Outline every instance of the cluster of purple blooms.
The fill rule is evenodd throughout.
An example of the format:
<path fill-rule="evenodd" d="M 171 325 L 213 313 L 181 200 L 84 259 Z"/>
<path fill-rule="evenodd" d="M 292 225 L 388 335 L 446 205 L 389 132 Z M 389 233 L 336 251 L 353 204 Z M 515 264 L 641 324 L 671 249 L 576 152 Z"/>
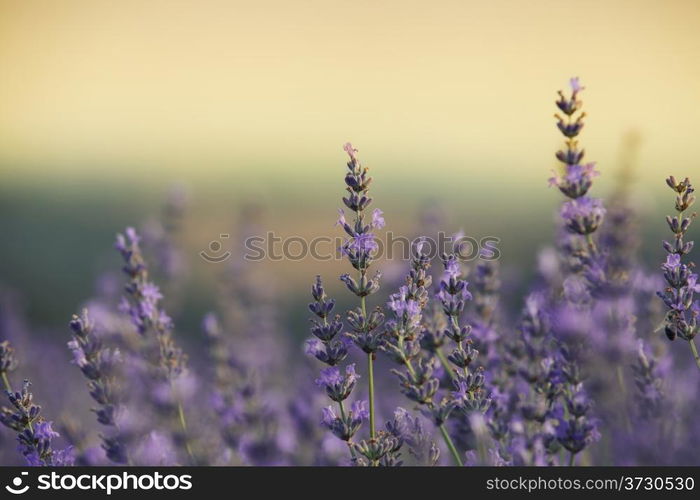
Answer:
<path fill-rule="evenodd" d="M 592 393 L 606 398 L 611 389 L 601 389 L 596 378 L 587 373 L 592 339 L 583 338 L 588 329 L 617 332 L 620 339 L 604 352 L 604 356 L 629 358 L 638 401 L 647 401 L 649 406 L 639 404 L 647 416 L 659 415 L 656 410 L 665 400 L 657 362 L 641 348 L 628 348 L 638 310 L 630 305 L 636 293 L 647 292 L 634 280 L 633 271 L 621 254 L 628 251 L 623 231 L 604 234 L 596 241 L 596 233 L 604 224 L 606 211 L 601 200 L 588 195 L 598 173 L 594 163 L 586 163 L 577 139 L 584 125 L 580 84 L 577 78 L 571 80 L 571 94 L 560 93 L 556 104 L 563 116 L 557 115 L 557 126 L 565 138 L 565 148 L 555 153 L 563 169 L 549 180 L 567 198 L 560 211 L 562 231 L 554 273 L 543 270 L 542 282 L 528 296 L 516 340 L 508 341 L 497 312 L 500 282 L 497 264 L 481 260 L 473 269 L 474 288 L 471 292 L 458 257 L 450 254 L 442 256 L 444 273 L 433 290 L 429 259 L 422 254 L 422 241 L 417 243 L 404 284 L 389 299 L 384 310 L 376 309 L 376 318 L 387 316 L 383 329 L 376 331 L 382 320 L 372 322 L 371 349 L 367 349 L 367 336 L 357 345 L 365 352 L 383 351 L 400 368 L 391 370 L 398 378 L 400 391 L 414 406 L 418 416 L 425 416 L 439 431 L 456 464 L 539 465 L 571 464 L 601 437 L 600 428 L 606 415 L 595 415 Z M 373 225 L 348 225 L 342 212 L 340 222 L 351 237 L 343 249 L 352 249 L 351 262 L 356 268 L 360 258 L 369 262 L 375 245 L 363 243 Z M 689 280 L 675 278 L 673 291 L 668 291 L 667 306 L 677 311 L 681 294 L 689 312 L 692 307 L 687 298 L 695 288 L 695 277 L 684 271 Z M 666 319 L 672 325 L 684 324 L 684 331 L 695 331 L 695 315 L 680 320 L 676 312 Z M 335 350 L 319 346 L 308 350 L 325 363 Z M 345 274 L 341 278 L 358 297 L 365 291 Z M 346 145 L 351 173 L 358 167 L 355 149 Z M 687 209 L 689 194 L 674 185 L 679 193 L 679 211 Z M 623 372 L 617 372 L 621 388 L 626 391 Z M 359 330 L 345 333 L 357 343 Z M 350 355 L 341 340 L 343 360 Z M 678 220 L 676 226 L 687 228 L 689 221 Z M 349 189 L 363 185 L 354 177 Z M 355 321 L 359 313 L 351 311 L 348 318 Z M 465 309 L 472 324 L 464 320 Z"/>
<path fill-rule="evenodd" d="M 556 122 L 565 146 L 555 154 L 559 168 L 548 182 L 566 197 L 559 211 L 557 241 L 539 255 L 537 274 L 521 305 L 509 311 L 512 301 L 500 298 L 507 277 L 499 262 L 486 258 L 464 263 L 457 247 L 446 250 L 434 267 L 423 237 L 415 239 L 406 270 L 386 274 L 380 290 L 377 233 L 386 226 L 382 211 L 373 207 L 369 191 L 372 180 L 352 144 L 346 144 L 345 195 L 336 225 L 345 233 L 341 251 L 351 270 L 339 277 L 352 298 L 337 304 L 318 275 L 311 287 L 310 331 L 301 368 L 283 363 L 295 354 L 286 342 L 292 335 L 270 279 L 260 279 L 259 268 L 234 262 L 227 269 L 215 309 L 201 320 L 203 353 L 177 341 L 185 268 L 177 239 L 185 208 L 182 190 L 170 197 L 161 218 L 138 232 L 132 227 L 117 236 L 116 247 L 122 261 L 123 288 L 108 285 L 115 279 L 106 274 L 97 293 L 80 315 L 73 316 L 65 336 L 75 369 L 65 375 L 69 384 L 88 385 L 86 390 L 44 395 L 47 364 L 19 354 L 28 350 L 20 324 L 0 299 L 0 373 L 7 397 L 0 420 L 12 433 L 1 434 L 3 460 L 13 464 L 16 456 L 30 465 L 332 465 L 381 466 L 453 464 L 460 465 L 697 464 L 700 435 L 692 426 L 700 406 L 695 396 L 700 358 L 697 347 L 700 284 L 689 256 L 694 189 L 689 179 L 665 181 L 675 194 L 675 215 L 666 219 L 673 238 L 662 243 L 667 255 L 661 272 L 646 272 L 635 258 L 634 211 L 622 186 L 607 204 L 589 194 L 599 172 L 578 143 L 584 124 L 581 83 L 573 77 L 569 92 L 558 92 Z M 687 341 L 698 368 L 686 356 L 676 356 L 660 331 L 669 339 Z M 27 379 L 17 391 L 18 372 L 31 376 L 46 412 L 36 405 Z M 253 214 L 246 212 L 240 236 L 256 233 Z M 94 418 L 81 420 L 77 409 L 91 407 Z"/>

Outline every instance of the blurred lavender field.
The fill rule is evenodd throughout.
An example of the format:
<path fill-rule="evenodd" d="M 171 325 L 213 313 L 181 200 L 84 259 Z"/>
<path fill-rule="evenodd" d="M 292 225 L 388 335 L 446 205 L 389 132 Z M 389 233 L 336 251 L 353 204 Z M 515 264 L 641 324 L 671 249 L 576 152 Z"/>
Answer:
<path fill-rule="evenodd" d="M 25 0 L 0 2 L 0 232 L 0 380 L 0 461 L 2 465 L 532 465 L 696 465 L 700 463 L 698 317 L 694 191 L 700 171 L 692 145 L 697 137 L 700 2 L 631 0 L 443 1 L 436 5 L 410 0 L 376 2 L 191 0 L 135 2 Z M 330 261 L 307 254 L 245 259 L 252 238 L 298 242 L 326 238 Z M 406 256 L 376 251 L 390 237 L 411 241 Z M 473 258 L 463 259 L 462 237 L 482 242 Z M 453 238 L 434 253 L 431 240 Z M 586 36 L 573 36 L 571 19 Z"/>
<path fill-rule="evenodd" d="M 697 421 L 700 362 L 694 342 L 698 327 L 697 278 L 691 261 L 693 188 L 688 180 L 669 178 L 658 199 L 675 219 L 643 211 L 634 197 L 636 139 L 622 141 L 623 153 L 602 198 L 592 198 L 588 191 L 608 173 L 587 160 L 577 141 L 584 124 L 578 79 L 572 79 L 570 91 L 559 95 L 557 125 L 565 140 L 548 192 L 543 171 L 541 193 L 501 203 L 498 184 L 489 185 L 490 197 L 467 183 L 456 198 L 446 185 L 443 195 L 406 198 L 374 184 L 349 143 L 343 209 L 333 229 L 333 206 L 342 169 L 329 167 L 323 177 L 323 193 L 299 192 L 307 208 L 292 208 L 291 200 L 235 202 L 236 220 L 210 218 L 221 210 L 194 197 L 186 185 L 175 185 L 147 203 L 124 206 L 118 197 L 90 201 L 94 209 L 88 214 L 69 196 L 53 214 L 8 192 L 2 224 L 9 242 L 3 246 L 2 274 L 7 282 L 0 297 L 0 370 L 9 395 L 2 413 L 2 464 L 261 465 L 641 465 L 698 463 Z M 307 237 L 345 233 L 339 260 L 328 262 L 307 258 L 243 260 L 245 238 L 268 233 Z M 453 245 L 442 255 L 427 256 L 425 238 L 440 232 L 498 237 L 499 255 L 485 253 L 467 262 Z M 373 259 L 378 240 L 388 228 L 413 240 L 411 259 Z M 201 257 L 200 251 L 232 254 L 218 263 Z M 562 193 L 567 200 L 552 214 Z M 503 211 L 512 206 L 528 206 L 527 210 Z M 383 201 L 381 211 L 369 197 Z M 544 202 L 526 205 L 531 196 Z M 381 181 L 381 166 L 372 170 Z"/>

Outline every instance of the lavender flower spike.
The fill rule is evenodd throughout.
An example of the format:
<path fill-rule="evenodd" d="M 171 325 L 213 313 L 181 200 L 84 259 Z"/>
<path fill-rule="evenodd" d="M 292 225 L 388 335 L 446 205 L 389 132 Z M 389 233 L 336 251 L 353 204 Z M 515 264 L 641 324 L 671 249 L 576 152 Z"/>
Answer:
<path fill-rule="evenodd" d="M 430 258 L 421 251 L 424 245 L 424 240 L 420 238 L 411 256 L 410 271 L 398 292 L 390 296 L 386 308 L 392 312 L 392 318 L 386 322 L 384 339 L 381 348 L 392 360 L 403 368 L 391 370 L 399 378 L 400 390 L 408 399 L 421 405 L 421 410 L 428 415 L 439 430 L 457 465 L 462 465 L 461 457 L 450 437 L 444 423 L 454 407 L 447 397 L 438 402 L 434 399 L 439 387 L 439 379 L 433 376 L 434 368 L 434 356 L 422 357 L 421 347 L 424 335 L 424 329 L 422 325 L 422 313 L 429 300 L 428 288 L 432 285 L 432 278 L 429 273 Z M 389 432 L 403 441 L 403 437 L 396 427 L 402 418 L 396 419 L 388 427 Z M 435 346 L 433 339 L 429 339 L 427 343 L 436 347 L 428 353 L 439 352 L 439 346 Z M 455 273 L 459 272 L 458 268 L 451 268 Z M 397 414 L 403 417 L 405 410 Z"/>
<path fill-rule="evenodd" d="M 354 364 L 350 364 L 346 368 L 344 377 L 338 368 L 332 366 L 321 371 L 320 377 L 316 380 L 316 384 L 320 387 L 325 388 L 327 394 L 330 399 L 336 402 L 341 402 L 347 399 L 355 385 L 356 381 L 359 377 L 356 373 Z"/>
<path fill-rule="evenodd" d="M 348 313 L 348 320 L 353 330 L 348 336 L 367 354 L 370 422 L 370 437 L 375 438 L 375 423 L 373 363 L 381 343 L 381 332 L 378 328 L 384 320 L 380 310 L 367 314 L 366 297 L 379 289 L 380 274 L 376 273 L 373 278 L 368 278 L 368 270 L 378 246 L 372 230 L 384 227 L 385 221 L 381 210 L 375 209 L 369 221 L 365 211 L 373 200 L 367 195 L 372 179 L 368 174 L 368 169 L 361 165 L 356 155 L 357 151 L 350 143 L 346 143 L 343 148 L 349 157 L 345 179 L 347 194 L 343 199 L 345 206 L 356 214 L 351 224 L 341 210 L 337 224 L 341 226 L 349 237 L 341 248 L 352 266 L 357 272 L 357 281 L 347 274 L 343 274 L 340 278 L 351 292 L 359 298 L 360 307 Z"/>
<path fill-rule="evenodd" d="M 665 262 L 662 266 L 664 278 L 667 286 L 656 294 L 662 299 L 668 310 L 664 322 L 664 330 L 669 340 L 673 340 L 678 337 L 688 342 L 697 365 L 700 369 L 700 358 L 694 339 L 700 329 L 697 318 L 700 314 L 700 303 L 694 299 L 694 293 L 700 293 L 700 286 L 697 274 L 691 272 L 694 263 L 684 263 L 684 258 L 693 248 L 694 242 L 684 240 L 695 213 L 689 217 L 683 215 L 695 202 L 694 189 L 688 177 L 678 183 L 672 175 L 666 181 L 667 185 L 676 193 L 675 209 L 678 214 L 674 217 L 666 217 L 667 223 L 674 237 L 672 242 L 663 241 L 663 245 L 668 254 Z"/>
<path fill-rule="evenodd" d="M 323 426 L 327 427 L 335 436 L 344 441 L 350 442 L 351 438 L 355 435 L 361 426 L 363 421 L 367 420 L 369 416 L 365 401 L 356 401 L 348 412 L 341 411 L 340 417 L 334 412 L 333 407 L 329 406 L 323 409 L 321 422 Z"/>
<path fill-rule="evenodd" d="M 19 444 L 18 449 L 30 466 L 73 466 L 74 458 L 70 447 L 63 450 L 53 450 L 52 445 L 52 439 L 60 435 L 52 429 L 52 422 L 44 420 L 40 415 L 41 407 L 33 403 L 33 395 L 29 390 L 30 382 L 25 380 L 21 392 L 6 391 L 8 399 L 14 408 L 13 410 L 3 407 L 0 416 L 0 422 L 18 433 L 17 440 Z"/>
<path fill-rule="evenodd" d="M 566 118 L 556 114 L 557 126 L 565 138 L 565 149 L 557 151 L 555 156 L 563 165 L 563 172 L 555 175 L 549 179 L 550 186 L 556 186 L 570 200 L 565 203 L 561 210 L 561 215 L 564 220 L 566 228 L 572 233 L 586 237 L 589 255 L 583 257 L 591 258 L 598 253 L 592 235 L 602 223 L 605 211 L 600 200 L 588 197 L 587 194 L 592 185 L 593 178 L 599 174 L 594 163 L 581 164 L 584 157 L 584 150 L 579 148 L 576 138 L 584 126 L 583 120 L 586 116 L 584 112 L 579 112 L 582 105 L 579 94 L 584 88 L 577 77 L 570 80 L 571 94 L 567 97 L 561 90 L 556 105 Z"/>
<path fill-rule="evenodd" d="M 575 456 L 588 445 L 600 439 L 600 435 L 597 430 L 597 422 L 588 415 L 592 404 L 580 386 L 573 388 L 575 392 L 565 394 L 564 398 L 567 412 L 561 405 L 554 409 L 551 416 L 557 420 L 556 429 L 556 435 L 559 442 L 570 453 L 569 466 L 574 466 Z"/>
<path fill-rule="evenodd" d="M 172 336 L 173 323 L 171 319 L 160 306 L 159 302 L 163 298 L 157 286 L 149 280 L 146 264 L 142 256 L 139 244 L 140 238 L 133 228 L 127 228 L 124 235 L 118 234 L 115 246 L 122 256 L 125 262 L 123 269 L 124 273 L 129 277 L 129 281 L 125 288 L 128 298 L 124 298 L 120 306 L 121 310 L 129 315 L 133 323 L 141 334 L 145 335 L 149 332 L 153 332 L 158 342 L 160 350 L 159 363 L 164 375 L 168 380 L 172 380 L 180 375 L 185 368 L 186 358 L 181 349 L 176 346 Z"/>
<path fill-rule="evenodd" d="M 339 335 L 343 327 L 340 316 L 330 317 L 335 305 L 335 301 L 327 297 L 321 277 L 317 276 L 311 290 L 314 301 L 309 304 L 309 310 L 317 317 L 311 320 L 312 325 L 311 332 L 314 337 L 306 341 L 306 353 L 313 356 L 320 361 L 330 366 L 322 371 L 316 382 L 318 386 L 324 388 L 328 397 L 338 405 L 339 415 L 336 414 L 331 406 L 323 409 L 322 425 L 327 428 L 338 438 L 346 442 L 355 463 L 357 457 L 351 440 L 360 428 L 362 423 L 369 415 L 365 409 L 364 404 L 356 401 L 350 411 L 346 412 L 344 402 L 350 395 L 356 384 L 358 376 L 355 371 L 355 364 L 345 366 L 345 375 L 342 375 L 338 365 L 347 357 L 349 338 Z"/>
<path fill-rule="evenodd" d="M 124 260 L 123 272 L 130 278 L 125 288 L 127 296 L 122 299 L 120 309 L 130 317 L 133 324 L 142 335 L 147 336 L 150 332 L 156 339 L 158 350 L 158 358 L 155 362 L 161 376 L 170 386 L 177 404 L 177 416 L 184 437 L 183 442 L 191 461 L 196 462 L 187 437 L 187 425 L 182 405 L 172 383 L 185 371 L 187 357 L 176 344 L 172 336 L 173 322 L 160 305 L 160 301 L 163 297 L 156 285 L 149 280 L 146 262 L 143 258 L 139 244 L 141 238 L 132 227 L 128 227 L 124 235 L 118 234 L 115 246 Z"/>
<path fill-rule="evenodd" d="M 605 212 L 601 200 L 586 197 L 582 197 L 565 202 L 562 206 L 560 213 L 564 221 L 567 228 L 572 232 L 581 235 L 586 236 L 596 231 L 602 222 Z"/>
<path fill-rule="evenodd" d="M 100 341 L 94 334 L 94 324 L 89 318 L 87 308 L 80 316 L 74 315 L 70 323 L 70 327 L 73 333 L 73 338 L 68 344 L 69 349 L 73 352 L 74 361 L 88 381 L 89 392 L 93 400 L 98 404 L 99 408 L 93 410 L 97 416 L 98 422 L 112 430 L 111 434 L 102 436 L 103 442 L 102 446 L 110 460 L 119 464 L 124 464 L 128 463 L 127 449 L 124 437 L 121 432 L 118 422 L 121 411 L 121 395 L 116 383 L 117 368 L 121 364 L 122 360 L 119 350 L 105 348 Z"/>

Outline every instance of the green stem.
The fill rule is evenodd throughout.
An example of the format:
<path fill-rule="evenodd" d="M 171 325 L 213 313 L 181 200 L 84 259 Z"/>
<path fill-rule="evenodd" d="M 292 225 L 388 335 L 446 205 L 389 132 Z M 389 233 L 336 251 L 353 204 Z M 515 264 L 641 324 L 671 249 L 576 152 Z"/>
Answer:
<path fill-rule="evenodd" d="M 693 339 L 690 339 L 689 342 L 693 355 L 695 362 L 699 369 L 700 367 L 700 355 L 696 346 Z"/>
<path fill-rule="evenodd" d="M 369 391 L 370 433 L 370 438 L 373 439 L 375 438 L 375 415 L 374 400 L 375 392 L 374 388 L 373 365 L 373 353 L 368 353 L 368 375 Z"/>
<path fill-rule="evenodd" d="M 2 373 L 2 379 L 6 390 L 10 392 L 12 392 L 12 388 L 6 373 L 4 370 Z"/>
<path fill-rule="evenodd" d="M 375 398 L 373 368 L 373 353 L 368 353 L 368 380 L 369 400 L 370 438 L 374 439 L 376 434 L 375 427 L 375 406 L 374 402 Z M 366 300 L 365 296 L 360 297 L 360 302 L 362 314 L 366 323 L 368 320 L 366 310 Z M 364 272 L 360 270 L 360 281 L 364 276 Z"/>
<path fill-rule="evenodd" d="M 177 409 L 180 426 L 183 432 L 183 436 L 184 444 L 186 451 L 191 461 L 193 466 L 196 462 L 195 457 L 190 445 L 188 437 L 188 428 L 184 411 L 182 404 L 179 399 L 177 395 L 174 387 L 171 380 L 171 390 L 177 404 Z"/>
<path fill-rule="evenodd" d="M 438 347 L 436 350 L 436 355 L 443 367 L 450 377 L 450 378 L 454 380 L 456 376 L 449 362 L 442 351 Z"/>
<path fill-rule="evenodd" d="M 443 422 L 439 427 L 441 433 L 455 461 L 456 465 L 463 466 L 463 463 L 460 457 L 459 453 L 450 437 Z"/>
<path fill-rule="evenodd" d="M 575 454 L 572 452 L 570 455 L 568 465 L 569 466 L 571 467 L 574 466 Z"/>

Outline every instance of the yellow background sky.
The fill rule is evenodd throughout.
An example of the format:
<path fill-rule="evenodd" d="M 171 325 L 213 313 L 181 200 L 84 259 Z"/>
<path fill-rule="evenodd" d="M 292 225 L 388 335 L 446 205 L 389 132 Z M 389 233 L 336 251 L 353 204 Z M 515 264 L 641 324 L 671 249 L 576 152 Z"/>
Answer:
<path fill-rule="evenodd" d="M 94 175 L 176 176 L 195 179 L 207 173 L 225 171 L 251 176 L 271 174 L 290 168 L 314 169 L 338 163 L 341 143 L 351 139 L 372 164 L 396 172 L 424 165 L 441 167 L 438 173 L 509 174 L 541 185 L 553 163 L 553 152 L 561 140 L 553 125 L 555 91 L 565 86 L 569 76 L 579 75 L 588 88 L 583 97 L 590 116 L 582 141 L 603 172 L 618 161 L 623 135 L 633 129 L 641 134 L 640 166 L 644 182 L 655 183 L 667 173 L 700 174 L 697 146 L 700 110 L 700 1 L 579 0 L 575 1 L 350 1 L 84 0 L 0 0 L 0 167 L 6 182 Z"/>

